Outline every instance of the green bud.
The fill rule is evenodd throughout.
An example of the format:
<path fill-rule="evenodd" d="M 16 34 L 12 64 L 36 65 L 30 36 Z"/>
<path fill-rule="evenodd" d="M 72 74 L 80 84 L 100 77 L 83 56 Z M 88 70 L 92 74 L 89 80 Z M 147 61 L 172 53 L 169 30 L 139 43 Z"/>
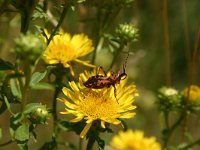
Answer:
<path fill-rule="evenodd" d="M 22 34 L 15 40 L 16 46 L 14 50 L 14 52 L 16 52 L 18 56 L 21 60 L 27 62 L 25 63 L 29 63 L 34 64 L 34 63 L 42 53 L 43 50 L 45 46 L 42 38 L 37 35 L 36 35 L 29 33 L 25 34 L 27 35 Z"/>
<path fill-rule="evenodd" d="M 119 37 L 120 41 L 125 43 L 126 44 L 129 42 L 136 41 L 137 39 L 138 33 L 137 35 L 138 29 L 133 26 L 134 25 L 128 24 L 121 24 L 117 27 L 116 32 L 117 36 Z"/>
<path fill-rule="evenodd" d="M 179 108 L 181 108 L 182 104 L 181 94 L 175 89 L 173 88 L 167 87 L 163 87 L 159 89 L 159 93 L 158 95 L 160 108 L 162 111 L 166 111 L 175 110 Z"/>
<path fill-rule="evenodd" d="M 38 124 L 42 124 L 46 123 L 46 122 L 49 117 L 49 113 L 45 105 L 41 105 L 40 107 L 36 108 L 33 110 L 32 111 L 30 114 L 30 118 L 29 118 L 32 122 L 33 123 Z"/>

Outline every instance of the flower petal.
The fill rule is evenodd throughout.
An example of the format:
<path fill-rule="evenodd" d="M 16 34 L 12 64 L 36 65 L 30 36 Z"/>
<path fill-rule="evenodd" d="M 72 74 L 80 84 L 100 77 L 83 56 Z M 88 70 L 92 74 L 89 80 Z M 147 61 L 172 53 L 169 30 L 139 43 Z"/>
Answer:
<path fill-rule="evenodd" d="M 74 61 L 75 61 L 89 67 L 96 67 L 96 66 L 91 64 L 87 61 L 83 61 L 79 59 L 74 59 Z"/>
<path fill-rule="evenodd" d="M 89 123 L 88 122 L 80 134 L 80 137 L 83 138 L 84 138 L 87 133 L 89 130 L 92 124 L 92 122 Z"/>

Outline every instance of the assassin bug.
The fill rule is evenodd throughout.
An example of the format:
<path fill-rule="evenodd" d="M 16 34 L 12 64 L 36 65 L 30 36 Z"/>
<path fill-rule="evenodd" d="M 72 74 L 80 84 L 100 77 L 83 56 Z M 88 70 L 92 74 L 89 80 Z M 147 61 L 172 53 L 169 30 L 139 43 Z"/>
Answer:
<path fill-rule="evenodd" d="M 106 72 L 104 71 L 103 67 L 100 66 L 98 69 L 98 70 L 97 75 L 93 76 L 90 77 L 87 81 L 83 83 L 84 86 L 88 88 L 99 89 L 101 89 L 105 87 L 108 88 L 111 86 L 115 87 L 114 88 L 114 95 L 116 99 L 117 93 L 115 85 L 118 84 L 120 84 L 120 80 L 122 80 L 126 78 L 127 76 L 126 72 L 125 72 L 127 60 L 129 55 L 129 53 L 126 59 L 124 64 L 123 65 L 123 71 L 118 71 L 118 72 L 116 75 L 112 70 L 110 76 L 107 76 Z M 104 75 L 100 75 L 98 74 L 101 70 L 102 71 Z"/>

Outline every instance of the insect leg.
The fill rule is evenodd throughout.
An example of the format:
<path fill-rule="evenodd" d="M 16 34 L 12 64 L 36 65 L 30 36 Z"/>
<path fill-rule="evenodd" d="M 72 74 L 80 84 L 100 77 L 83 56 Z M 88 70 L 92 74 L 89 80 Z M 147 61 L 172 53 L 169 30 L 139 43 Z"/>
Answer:
<path fill-rule="evenodd" d="M 104 76 L 108 76 L 107 75 L 102 66 L 100 66 L 97 71 L 97 76 L 101 70 L 102 71 L 104 75 Z"/>
<path fill-rule="evenodd" d="M 114 89 L 114 95 L 116 99 L 118 104 L 119 104 L 117 97 L 117 91 L 115 85 L 113 85 Z"/>

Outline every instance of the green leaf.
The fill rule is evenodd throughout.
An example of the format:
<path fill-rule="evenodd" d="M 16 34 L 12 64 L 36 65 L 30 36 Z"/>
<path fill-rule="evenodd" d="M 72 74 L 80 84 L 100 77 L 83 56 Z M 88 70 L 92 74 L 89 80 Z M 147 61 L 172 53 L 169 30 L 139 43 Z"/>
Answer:
<path fill-rule="evenodd" d="M 31 112 L 39 107 L 43 107 L 44 106 L 40 103 L 29 103 L 31 104 L 27 104 L 24 109 L 23 114 L 27 114 L 31 113 Z"/>
<path fill-rule="evenodd" d="M 0 70 L 10 70 L 14 69 L 14 66 L 12 65 L 13 64 L 7 61 L 2 60 L 4 59 L 0 59 Z"/>
<path fill-rule="evenodd" d="M 17 142 L 17 144 L 21 150 L 28 150 L 28 146 L 27 142 Z"/>
<path fill-rule="evenodd" d="M 15 132 L 17 129 L 21 124 L 20 122 L 22 121 L 23 117 L 21 113 L 16 113 L 18 114 L 14 114 L 10 119 L 10 126 L 9 131 L 10 129 L 10 134 L 13 140 L 14 140 L 15 136 Z"/>
<path fill-rule="evenodd" d="M 49 18 L 47 14 L 43 11 L 43 9 L 37 6 L 35 9 L 35 11 L 32 17 L 34 17 L 31 19 L 35 20 L 40 18 L 41 19 L 45 18 L 43 19 L 48 20 Z"/>
<path fill-rule="evenodd" d="M 103 140 L 99 137 L 97 137 L 96 140 L 97 141 L 99 150 L 104 150 L 105 144 L 104 140 Z"/>
<path fill-rule="evenodd" d="M 31 87 L 32 89 L 37 90 L 54 90 L 54 88 L 52 84 L 47 83 L 43 82 L 39 82 L 41 83 L 38 83 Z"/>
<path fill-rule="evenodd" d="M 20 99 L 21 99 L 22 96 L 21 95 L 20 88 L 18 83 L 16 79 L 10 79 L 11 90 L 12 94 Z"/>
<path fill-rule="evenodd" d="M 46 71 L 42 73 L 38 72 L 35 72 L 32 76 L 30 81 L 30 85 L 31 87 L 35 85 L 41 81 L 45 76 L 47 72 Z"/>
<path fill-rule="evenodd" d="M 5 105 L 6 105 L 9 112 L 13 115 L 14 113 L 11 111 L 10 104 L 6 96 L 4 96 Z"/>
<path fill-rule="evenodd" d="M 189 142 L 193 142 L 194 140 L 194 139 L 190 132 L 185 132 L 184 134 L 186 138 Z"/>
<path fill-rule="evenodd" d="M 14 134 L 14 138 L 17 140 L 21 141 L 25 141 L 29 139 L 29 124 L 25 123 L 23 124 L 17 128 L 17 129 Z"/>

